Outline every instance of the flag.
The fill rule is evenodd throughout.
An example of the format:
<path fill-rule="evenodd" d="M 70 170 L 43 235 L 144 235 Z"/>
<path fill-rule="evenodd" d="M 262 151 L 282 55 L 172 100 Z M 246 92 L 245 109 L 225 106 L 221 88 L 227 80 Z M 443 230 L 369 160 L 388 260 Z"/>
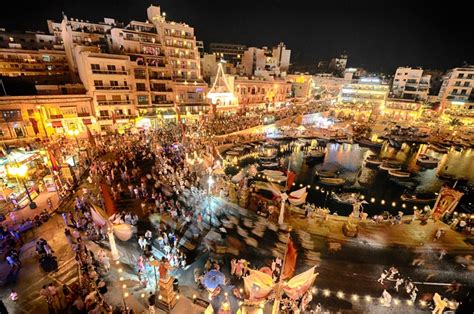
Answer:
<path fill-rule="evenodd" d="M 93 204 L 91 210 L 91 215 L 92 219 L 97 225 L 102 226 L 106 225 L 107 223 L 107 215 L 103 210 L 103 209 L 98 206 Z"/>
<path fill-rule="evenodd" d="M 306 187 L 302 187 L 304 188 L 291 192 L 289 195 L 288 201 L 293 205 L 297 206 L 305 203 L 306 202 L 306 198 L 308 193 L 306 191 Z"/>
<path fill-rule="evenodd" d="M 113 124 L 116 124 L 116 116 L 115 111 L 112 111 L 112 120 Z"/>
<path fill-rule="evenodd" d="M 306 271 L 292 278 L 287 282 L 283 285 L 283 289 L 286 294 L 292 299 L 296 299 L 300 297 L 306 293 L 314 283 L 318 273 L 314 273 L 315 267 L 317 266 L 313 266 L 313 267 Z"/>
<path fill-rule="evenodd" d="M 35 133 L 36 136 L 39 132 L 38 123 L 36 120 L 37 119 L 32 118 L 30 118 L 30 121 L 33 129 Z"/>
<path fill-rule="evenodd" d="M 56 159 L 56 157 L 52 153 L 48 147 L 47 152 L 48 156 L 50 161 L 51 167 L 54 171 L 59 171 L 59 165 Z"/>
<path fill-rule="evenodd" d="M 255 270 L 250 270 L 250 274 L 244 278 L 244 287 L 246 292 L 249 296 L 249 300 L 256 301 L 263 300 L 267 298 L 273 290 L 273 284 L 272 277 L 266 273 Z"/>
<path fill-rule="evenodd" d="M 287 171 L 287 184 L 286 188 L 288 191 L 291 187 L 294 181 L 295 181 L 296 175 L 295 173 L 291 171 Z"/>
<path fill-rule="evenodd" d="M 96 145 L 95 139 L 90 131 L 90 130 L 86 125 L 88 139 L 90 144 L 91 144 L 92 147 L 95 147 Z"/>
<path fill-rule="evenodd" d="M 116 209 L 110 193 L 109 188 L 105 183 L 100 183 L 100 188 L 104 202 L 106 213 L 109 217 L 116 213 L 117 211 Z"/>
<path fill-rule="evenodd" d="M 459 201 L 464 194 L 464 193 L 458 191 L 452 188 L 448 187 L 442 187 L 439 193 L 439 195 L 432 209 L 431 214 L 434 219 L 438 219 L 445 215 L 445 214 L 453 211 L 457 205 Z"/>
<path fill-rule="evenodd" d="M 281 277 L 282 280 L 289 278 L 292 276 L 295 270 L 297 254 L 297 252 L 292 240 L 290 236 L 287 245 L 287 249 Z"/>

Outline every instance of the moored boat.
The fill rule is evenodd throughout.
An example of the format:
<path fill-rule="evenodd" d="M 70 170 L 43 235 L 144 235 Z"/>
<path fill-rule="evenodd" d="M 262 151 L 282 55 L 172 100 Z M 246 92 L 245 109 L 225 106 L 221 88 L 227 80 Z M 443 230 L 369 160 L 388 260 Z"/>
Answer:
<path fill-rule="evenodd" d="M 430 149 L 436 152 L 444 154 L 448 152 L 448 148 L 438 144 L 434 143 L 430 143 L 429 146 Z"/>
<path fill-rule="evenodd" d="M 369 165 L 378 166 L 380 165 L 384 162 L 375 155 L 370 155 L 365 159 L 365 163 L 368 167 Z"/>
<path fill-rule="evenodd" d="M 369 147 L 374 148 L 380 148 L 382 147 L 382 143 L 380 142 L 376 142 L 369 140 L 371 139 L 365 138 L 359 138 L 354 141 L 357 143 L 361 146 Z"/>
<path fill-rule="evenodd" d="M 406 202 L 421 203 L 426 203 L 435 201 L 437 197 L 433 194 L 414 194 L 404 193 L 406 194 L 401 195 L 401 200 Z"/>
<path fill-rule="evenodd" d="M 392 162 L 386 162 L 388 161 L 384 162 L 380 165 L 379 164 L 379 169 L 388 171 L 393 170 L 401 170 L 401 166 L 399 164 Z"/>
<path fill-rule="evenodd" d="M 439 160 L 433 157 L 427 155 L 421 154 L 417 159 L 417 163 L 424 167 L 436 167 L 438 164 Z"/>
<path fill-rule="evenodd" d="M 396 177 L 403 178 L 408 178 L 412 175 L 410 174 L 412 173 L 403 171 L 397 170 L 390 170 L 388 171 L 389 175 Z"/>
<path fill-rule="evenodd" d="M 277 168 L 279 167 L 279 163 L 275 162 L 262 162 L 261 165 L 262 167 L 267 168 Z"/>
<path fill-rule="evenodd" d="M 324 159 L 326 152 L 323 150 L 312 150 L 308 152 L 304 157 L 307 161 L 312 161 Z"/>
<path fill-rule="evenodd" d="M 345 179 L 341 178 L 331 178 L 325 177 L 327 178 L 320 178 L 320 182 L 327 185 L 343 185 L 345 183 Z"/>
<path fill-rule="evenodd" d="M 336 177 L 337 173 L 335 171 L 325 170 L 318 170 L 320 171 L 316 171 L 315 175 L 319 177 L 320 178 L 332 178 Z"/>

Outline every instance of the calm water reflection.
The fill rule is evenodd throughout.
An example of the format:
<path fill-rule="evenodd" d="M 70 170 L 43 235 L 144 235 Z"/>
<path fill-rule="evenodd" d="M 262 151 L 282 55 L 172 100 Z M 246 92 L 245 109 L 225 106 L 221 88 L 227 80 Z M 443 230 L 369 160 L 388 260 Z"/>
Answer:
<path fill-rule="evenodd" d="M 434 193 L 439 191 L 443 184 L 453 184 L 455 179 L 465 180 L 460 184 L 469 185 L 474 185 L 474 157 L 472 149 L 459 152 L 453 149 L 446 154 L 439 154 L 429 149 L 427 145 L 409 145 L 405 143 L 397 150 L 386 143 L 379 152 L 354 144 L 344 144 L 330 143 L 326 145 L 327 153 L 323 162 L 313 165 L 306 163 L 303 157 L 304 153 L 300 147 L 295 146 L 294 151 L 289 155 L 282 157 L 281 162 L 287 165 L 289 156 L 291 169 L 297 173 L 296 188 L 301 185 L 311 185 L 308 201 L 337 211 L 341 214 L 346 214 L 350 212 L 350 206 L 336 202 L 327 195 L 328 191 L 341 192 L 359 192 L 364 195 L 369 204 L 364 207 L 370 214 L 379 213 L 385 210 L 395 213 L 400 210 L 409 213 L 413 213 L 413 206 L 421 204 L 402 202 L 400 197 L 404 192 L 415 193 Z M 363 165 L 364 158 L 374 153 L 380 157 L 399 162 L 402 166 L 402 170 L 413 173 L 410 179 L 400 179 L 390 176 L 386 171 L 382 171 L 375 168 L 369 168 Z M 315 175 L 316 171 L 321 169 L 341 172 L 338 177 L 346 179 L 346 183 L 343 188 L 325 187 L 318 181 Z M 426 169 L 416 163 L 419 154 L 426 154 L 441 160 L 435 169 Z M 437 174 L 444 176 L 449 176 L 454 179 L 449 181 L 438 178 Z M 466 195 L 463 199 L 464 201 L 473 195 Z M 369 200 L 375 199 L 374 204 Z M 312 145 L 317 144 L 313 140 Z M 385 204 L 381 204 L 383 199 Z M 316 190 L 317 185 L 320 189 Z"/>

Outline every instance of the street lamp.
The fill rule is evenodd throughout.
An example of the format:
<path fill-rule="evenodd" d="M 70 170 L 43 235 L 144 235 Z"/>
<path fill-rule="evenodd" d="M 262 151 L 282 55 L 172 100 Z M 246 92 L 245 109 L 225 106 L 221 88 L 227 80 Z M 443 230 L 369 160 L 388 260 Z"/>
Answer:
<path fill-rule="evenodd" d="M 207 182 L 208 184 L 208 205 L 209 219 L 210 229 L 212 224 L 211 207 L 211 188 L 212 186 L 215 182 L 212 176 L 213 175 L 209 175 Z"/>
<path fill-rule="evenodd" d="M 16 177 L 17 179 L 20 178 L 22 182 L 29 200 L 30 202 L 29 207 L 32 209 L 38 208 L 36 204 L 33 200 L 29 192 L 28 188 L 26 184 L 26 180 L 23 178 L 27 175 L 28 168 L 25 164 L 20 166 L 12 166 L 8 168 L 8 173 L 11 175 Z"/>

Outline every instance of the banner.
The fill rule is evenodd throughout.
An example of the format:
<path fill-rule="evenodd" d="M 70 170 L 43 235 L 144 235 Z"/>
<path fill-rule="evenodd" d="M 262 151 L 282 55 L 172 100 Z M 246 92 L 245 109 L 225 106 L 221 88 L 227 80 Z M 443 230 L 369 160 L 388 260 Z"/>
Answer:
<path fill-rule="evenodd" d="M 244 278 L 244 285 L 246 293 L 248 294 L 251 301 L 257 301 L 266 299 L 270 294 L 273 290 L 273 286 L 272 277 L 265 273 L 258 271 L 254 270 L 250 270 L 250 274 Z"/>
<path fill-rule="evenodd" d="M 295 181 L 296 175 L 295 173 L 291 171 L 287 171 L 287 187 L 286 185 L 287 190 L 291 189 L 291 187 L 294 181 Z"/>
<path fill-rule="evenodd" d="M 115 205 L 113 201 L 110 193 L 109 188 L 105 183 L 100 183 L 100 188 L 104 202 L 106 212 L 109 217 L 116 213 L 117 211 L 115 207 Z"/>
<path fill-rule="evenodd" d="M 91 132 L 90 133 L 90 129 L 86 126 L 88 139 L 91 146 L 94 147 L 96 146 L 96 143 L 94 138 Z"/>
<path fill-rule="evenodd" d="M 431 213 L 431 216 L 435 219 L 439 219 L 447 213 L 451 212 L 454 210 L 464 193 L 458 191 L 452 188 L 448 187 L 442 187 L 439 193 L 438 197 Z"/>
<path fill-rule="evenodd" d="M 287 282 L 283 287 L 284 292 L 292 299 L 296 299 L 304 295 L 311 287 L 313 285 L 318 273 L 315 274 L 314 271 L 316 266 L 313 267 L 306 271 L 294 277 Z"/>
<path fill-rule="evenodd" d="M 283 280 L 291 277 L 293 274 L 295 270 L 297 256 L 297 252 L 292 240 L 290 236 L 287 245 L 287 250 L 283 267 L 281 278 Z"/>
<path fill-rule="evenodd" d="M 306 198 L 308 193 L 306 191 L 306 187 L 303 188 L 292 192 L 289 195 L 288 201 L 293 205 L 297 206 L 305 203 L 306 202 Z"/>

